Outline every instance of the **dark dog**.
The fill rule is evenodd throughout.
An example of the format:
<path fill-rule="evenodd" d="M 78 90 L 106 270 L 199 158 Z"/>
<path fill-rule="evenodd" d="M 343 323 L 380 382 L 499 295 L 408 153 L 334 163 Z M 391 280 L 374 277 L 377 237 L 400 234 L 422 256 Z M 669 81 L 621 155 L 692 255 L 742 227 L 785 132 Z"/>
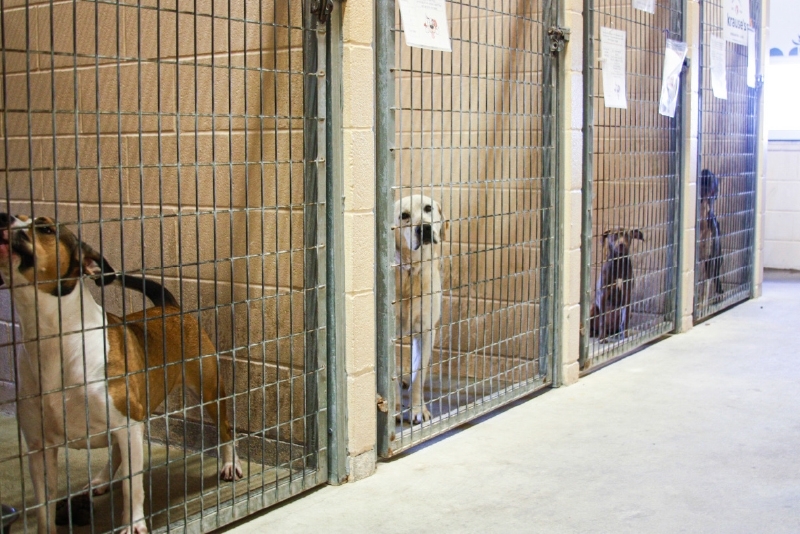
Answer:
<path fill-rule="evenodd" d="M 701 171 L 700 185 L 699 226 L 698 230 L 699 246 L 699 256 L 702 266 L 700 270 L 700 279 L 703 283 L 702 293 L 704 301 L 711 297 L 711 290 L 713 286 L 715 296 L 724 293 L 721 278 L 722 265 L 721 234 L 720 225 L 715 213 L 715 204 L 719 190 L 719 180 L 711 171 L 705 169 Z"/>
<path fill-rule="evenodd" d="M 634 272 L 630 254 L 631 239 L 645 240 L 643 234 L 639 229 L 630 230 L 618 229 L 606 231 L 603 235 L 603 241 L 606 252 L 606 258 L 596 284 L 595 301 L 592 307 L 590 321 L 590 335 L 604 341 L 609 337 L 619 335 L 623 340 L 627 329 L 634 281 Z"/>

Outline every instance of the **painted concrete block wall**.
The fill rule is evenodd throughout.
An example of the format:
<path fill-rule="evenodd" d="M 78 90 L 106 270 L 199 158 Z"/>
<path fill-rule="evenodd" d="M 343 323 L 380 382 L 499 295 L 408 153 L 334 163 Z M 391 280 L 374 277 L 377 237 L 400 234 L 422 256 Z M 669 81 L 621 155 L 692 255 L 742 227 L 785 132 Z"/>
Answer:
<path fill-rule="evenodd" d="M 764 268 L 800 270 L 800 141 L 770 141 L 768 146 L 766 184 L 766 202 L 764 236 Z"/>
<path fill-rule="evenodd" d="M 560 383 L 568 386 L 578 380 L 580 370 L 579 359 L 581 327 L 581 286 L 582 256 L 581 252 L 583 199 L 582 185 L 583 177 L 582 153 L 583 147 L 583 0 L 569 0 L 565 2 L 563 20 L 570 29 L 571 38 L 563 53 L 564 71 L 559 81 L 562 85 L 561 91 L 567 103 L 560 118 L 562 134 L 557 140 L 563 144 L 560 156 L 562 192 L 560 201 L 563 208 L 563 243 L 559 265 L 559 285 L 557 289 L 562 305 L 560 315 L 562 336 L 556 345 L 561 355 Z"/>
<path fill-rule="evenodd" d="M 342 3 L 343 67 L 343 133 L 344 194 L 345 298 L 347 397 L 347 450 L 350 480 L 357 480 L 373 473 L 375 468 L 377 435 L 376 380 L 375 235 L 375 129 L 374 6 L 372 1 L 361 0 Z"/>

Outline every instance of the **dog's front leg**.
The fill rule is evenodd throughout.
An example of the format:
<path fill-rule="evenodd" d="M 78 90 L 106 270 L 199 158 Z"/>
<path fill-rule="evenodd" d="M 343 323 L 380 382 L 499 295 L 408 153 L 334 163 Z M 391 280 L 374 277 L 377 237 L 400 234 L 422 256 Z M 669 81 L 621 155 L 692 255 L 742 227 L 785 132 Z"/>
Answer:
<path fill-rule="evenodd" d="M 431 415 L 424 403 L 423 387 L 430 358 L 432 344 L 431 339 L 432 332 L 428 331 L 421 334 L 415 334 L 412 338 L 412 344 L 411 407 L 412 414 L 411 419 L 411 424 L 418 424 L 430 420 Z"/>
<path fill-rule="evenodd" d="M 58 448 L 52 447 L 46 449 L 41 445 L 36 444 L 29 449 L 37 451 L 29 456 L 29 467 L 37 503 L 41 505 L 37 510 L 38 530 L 39 534 L 53 533 L 57 531 L 55 522 L 58 485 L 58 468 L 57 464 Z"/>
<path fill-rule="evenodd" d="M 127 526 L 123 529 L 122 534 L 147 534 L 148 530 L 144 518 L 143 506 L 144 502 L 144 496 L 142 476 L 143 464 L 143 428 L 141 423 L 134 422 L 129 426 L 118 429 L 113 434 L 114 440 L 119 448 L 121 464 L 121 471 L 123 490 L 123 524 Z"/>

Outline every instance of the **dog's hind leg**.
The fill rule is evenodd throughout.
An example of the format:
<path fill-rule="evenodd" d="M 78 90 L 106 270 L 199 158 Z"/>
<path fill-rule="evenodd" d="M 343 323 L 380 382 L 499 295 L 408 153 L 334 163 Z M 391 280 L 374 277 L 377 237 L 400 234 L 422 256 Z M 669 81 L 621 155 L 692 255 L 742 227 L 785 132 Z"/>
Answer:
<path fill-rule="evenodd" d="M 228 400 L 224 398 L 219 402 L 221 406 L 219 411 L 215 402 L 207 404 L 206 407 L 211 417 L 218 422 L 218 429 L 220 438 L 222 458 L 222 465 L 219 475 L 222 480 L 229 481 L 234 481 L 242 478 L 243 472 L 239 459 L 234 446 L 232 428 L 227 415 L 228 409 Z"/>
<path fill-rule="evenodd" d="M 228 416 L 229 403 L 224 382 L 220 379 L 216 360 L 214 356 L 205 356 L 202 363 L 203 375 L 202 394 L 196 392 L 203 401 L 210 416 L 215 422 L 218 428 L 221 446 L 222 465 L 219 475 L 222 480 L 229 481 L 234 481 L 242 478 L 243 472 L 233 441 L 234 437 L 231 423 Z M 218 399 L 220 403 L 210 402 Z"/>
<path fill-rule="evenodd" d="M 430 362 L 430 356 L 432 348 L 432 332 L 429 331 L 422 334 L 415 334 L 412 339 L 412 344 L 411 413 L 411 424 L 418 424 L 431 419 L 431 415 L 424 403 L 424 396 L 423 389 L 427 367 Z"/>
<path fill-rule="evenodd" d="M 147 534 L 148 531 L 144 517 L 143 465 L 143 425 L 132 420 L 130 425 L 118 429 L 113 432 L 113 438 L 120 451 L 122 484 L 123 488 L 123 523 L 125 527 L 121 534 Z"/>

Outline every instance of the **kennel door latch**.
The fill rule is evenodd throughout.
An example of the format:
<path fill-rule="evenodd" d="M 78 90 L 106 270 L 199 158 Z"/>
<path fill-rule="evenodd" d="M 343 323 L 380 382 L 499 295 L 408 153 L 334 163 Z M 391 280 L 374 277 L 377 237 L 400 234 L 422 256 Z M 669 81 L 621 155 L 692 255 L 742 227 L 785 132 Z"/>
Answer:
<path fill-rule="evenodd" d="M 334 5 L 334 0 L 313 0 L 311 10 L 312 13 L 316 15 L 320 24 L 326 24 L 328 21 Z M 340 3 L 345 0 L 336 0 Z"/>
<path fill-rule="evenodd" d="M 565 48 L 565 43 L 569 41 L 570 33 L 570 29 L 564 27 L 554 26 L 549 28 L 547 33 L 550 39 L 550 48 L 551 52 L 560 52 Z"/>

